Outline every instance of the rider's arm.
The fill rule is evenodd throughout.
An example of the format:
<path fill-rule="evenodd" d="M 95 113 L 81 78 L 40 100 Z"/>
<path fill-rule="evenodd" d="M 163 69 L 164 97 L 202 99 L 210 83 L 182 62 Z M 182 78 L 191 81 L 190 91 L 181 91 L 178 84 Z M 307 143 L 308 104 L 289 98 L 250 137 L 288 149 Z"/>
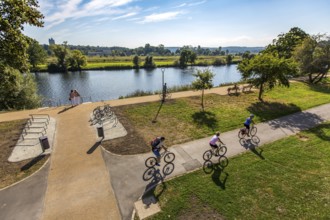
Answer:
<path fill-rule="evenodd" d="M 219 142 L 223 145 L 226 145 L 219 139 L 221 138 L 218 138 Z"/>
<path fill-rule="evenodd" d="M 167 151 L 167 147 L 164 145 L 162 145 L 162 148 L 166 151 Z"/>

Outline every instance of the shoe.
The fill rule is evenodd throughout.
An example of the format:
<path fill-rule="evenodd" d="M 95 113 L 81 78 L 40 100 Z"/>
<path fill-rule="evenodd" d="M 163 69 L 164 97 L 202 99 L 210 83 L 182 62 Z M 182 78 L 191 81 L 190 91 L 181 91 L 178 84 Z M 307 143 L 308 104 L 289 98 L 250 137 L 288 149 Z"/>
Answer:
<path fill-rule="evenodd" d="M 154 164 L 157 166 L 160 166 L 160 164 L 158 163 Z"/>

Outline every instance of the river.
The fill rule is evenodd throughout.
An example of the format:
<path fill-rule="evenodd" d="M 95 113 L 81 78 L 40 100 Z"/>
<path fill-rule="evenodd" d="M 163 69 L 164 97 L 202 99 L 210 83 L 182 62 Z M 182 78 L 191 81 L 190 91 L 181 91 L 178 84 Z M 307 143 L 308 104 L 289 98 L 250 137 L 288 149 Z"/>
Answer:
<path fill-rule="evenodd" d="M 61 105 L 69 103 L 68 97 L 71 89 L 77 89 L 85 101 L 96 101 L 117 99 L 118 98 L 132 93 L 137 90 L 152 91 L 152 92 L 161 90 L 162 86 L 162 75 L 164 75 L 164 82 L 170 87 L 190 84 L 196 78 L 191 74 L 196 73 L 196 69 L 203 69 L 206 67 L 189 67 L 185 69 L 175 68 L 171 67 L 162 69 L 158 68 L 151 70 L 139 69 L 141 70 L 95 70 L 78 72 L 58 73 L 35 73 L 35 75 L 38 87 L 38 93 L 44 97 L 44 105 Z M 212 85 L 217 86 L 224 83 L 237 82 L 241 80 L 241 75 L 237 69 L 237 65 L 231 65 L 227 66 L 217 66 L 209 67 L 211 71 L 215 74 Z"/>

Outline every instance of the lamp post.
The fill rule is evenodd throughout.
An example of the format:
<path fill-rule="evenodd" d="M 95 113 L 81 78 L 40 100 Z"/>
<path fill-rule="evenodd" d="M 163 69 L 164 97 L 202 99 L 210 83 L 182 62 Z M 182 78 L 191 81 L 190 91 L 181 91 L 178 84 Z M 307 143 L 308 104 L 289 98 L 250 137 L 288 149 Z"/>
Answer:
<path fill-rule="evenodd" d="M 162 73 L 162 88 L 164 85 L 164 76 L 165 68 L 163 68 L 161 69 Z"/>

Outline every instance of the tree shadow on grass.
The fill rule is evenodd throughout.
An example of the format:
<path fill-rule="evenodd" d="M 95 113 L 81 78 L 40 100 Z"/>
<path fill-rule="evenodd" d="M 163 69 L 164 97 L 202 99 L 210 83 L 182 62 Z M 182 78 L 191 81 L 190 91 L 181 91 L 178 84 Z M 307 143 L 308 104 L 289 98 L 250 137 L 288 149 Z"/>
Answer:
<path fill-rule="evenodd" d="M 310 133 L 314 133 L 316 136 L 325 141 L 330 141 L 330 134 L 329 136 L 330 132 L 329 133 L 330 129 L 330 122 L 326 123 L 320 125 L 315 128 L 309 130 Z"/>
<path fill-rule="evenodd" d="M 261 121 L 265 121 L 280 117 L 286 115 L 301 111 L 301 108 L 294 104 L 290 103 L 291 104 L 287 104 L 276 102 L 270 102 L 264 101 L 266 102 L 258 102 L 254 103 L 247 108 L 248 111 L 258 116 L 261 120 Z"/>
<path fill-rule="evenodd" d="M 307 84 L 311 90 L 322 93 L 329 94 L 330 94 L 330 84 L 325 83 L 315 84 L 307 83 Z"/>
<path fill-rule="evenodd" d="M 218 120 L 216 119 L 216 115 L 214 113 L 206 111 L 201 111 L 203 112 L 197 112 L 192 115 L 193 121 L 195 123 L 202 126 L 206 126 L 212 129 L 214 131 L 217 126 Z"/>

